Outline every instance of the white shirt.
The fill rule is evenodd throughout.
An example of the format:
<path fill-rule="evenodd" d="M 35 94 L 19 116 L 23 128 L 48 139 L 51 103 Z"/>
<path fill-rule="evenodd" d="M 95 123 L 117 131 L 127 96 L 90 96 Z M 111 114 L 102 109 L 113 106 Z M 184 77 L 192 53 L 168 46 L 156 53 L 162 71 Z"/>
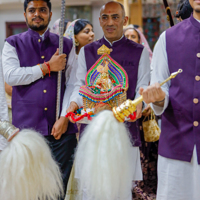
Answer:
<path fill-rule="evenodd" d="M 8 109 L 6 101 L 5 92 L 4 80 L 3 73 L 2 64 L 1 57 L 1 53 L 0 55 L 0 120 L 7 120 L 7 121 L 9 120 L 8 115 Z M 4 149 L 7 144 L 7 140 L 1 135 L 0 136 L 0 151 Z"/>
<path fill-rule="evenodd" d="M 151 65 L 151 69 L 153 69 L 151 75 L 151 85 L 158 82 L 159 83 L 163 82 L 166 79 L 170 76 L 170 72 L 168 66 L 168 61 L 166 49 L 166 32 L 163 32 L 161 35 L 154 48 L 152 60 Z M 162 86 L 161 87 L 163 91 L 164 91 L 166 95 L 165 98 L 164 107 L 157 106 L 152 103 L 151 106 L 154 111 L 156 115 L 161 115 L 167 107 L 169 102 L 169 88 L 171 84 L 171 81 L 169 81 Z"/>
<path fill-rule="evenodd" d="M 42 72 L 39 66 L 38 65 L 34 66 L 20 66 L 20 64 L 18 56 L 15 47 L 11 46 L 8 42 L 5 42 L 2 55 L 3 67 L 4 74 L 5 80 L 8 84 L 12 86 L 23 85 L 27 85 L 41 78 L 42 78 Z M 73 75 L 77 69 L 77 61 L 76 57 L 75 50 L 76 49 L 72 48 L 70 54 L 66 56 L 68 57 L 67 64 L 67 69 L 65 73 L 66 79 L 66 88 L 62 105 L 61 117 L 66 115 L 66 110 L 68 106 L 66 99 L 69 98 L 73 89 L 73 84 L 76 80 L 76 77 L 74 77 L 74 81 L 72 78 L 70 83 L 69 78 L 72 72 Z M 44 39 L 44 33 L 40 38 Z"/>
<path fill-rule="evenodd" d="M 79 53 L 78 60 L 78 69 L 76 73 L 77 82 L 75 83 L 75 87 L 72 94 L 70 98 L 70 102 L 74 101 L 75 102 L 77 103 L 80 108 L 83 104 L 82 103 L 82 98 L 79 94 L 79 92 L 80 86 L 85 85 L 85 77 L 87 73 L 87 70 L 85 56 L 85 52 L 84 47 L 82 47 Z M 138 70 L 137 83 L 136 90 L 136 94 L 135 98 L 139 97 L 140 96 L 139 92 L 139 88 L 141 87 L 145 88 L 148 86 L 150 79 L 150 66 L 149 53 L 147 49 L 145 48 L 144 48 L 140 58 Z M 104 37 L 111 45 L 112 47 L 112 45 L 115 41 L 111 44 L 108 40 Z M 118 41 L 120 40 L 125 36 L 122 36 Z M 129 87 L 131 87 L 130 84 Z"/>

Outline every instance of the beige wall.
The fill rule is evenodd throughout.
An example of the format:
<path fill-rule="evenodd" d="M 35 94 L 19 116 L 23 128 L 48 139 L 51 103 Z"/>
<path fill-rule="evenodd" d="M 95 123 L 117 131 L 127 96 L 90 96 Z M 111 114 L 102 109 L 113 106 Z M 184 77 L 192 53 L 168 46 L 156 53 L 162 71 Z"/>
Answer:
<path fill-rule="evenodd" d="M 142 26 L 142 0 L 138 0 L 133 3 L 131 3 L 131 5 L 129 0 L 114 0 L 124 5 L 125 10 L 126 14 L 129 18 L 129 24 L 137 24 L 141 26 Z"/>
<path fill-rule="evenodd" d="M 142 0 L 138 0 L 137 2 L 130 4 L 130 18 L 129 23 L 132 24 L 136 24 L 140 26 L 142 26 Z"/>
<path fill-rule="evenodd" d="M 5 23 L 8 22 L 18 22 L 25 21 L 23 13 L 24 13 L 23 8 L 23 4 L 21 3 L 16 6 L 12 7 L 6 7 L 2 8 L 0 3 L 0 41 L 0 51 L 2 51 L 4 43 L 4 41 L 6 37 L 6 27 Z M 98 17 L 99 19 L 99 11 L 101 6 L 99 5 L 93 5 L 92 8 L 92 21 L 94 28 L 95 35 L 95 39 L 98 39 L 102 37 L 103 35 L 103 33 L 101 27 L 100 28 Z M 60 18 L 60 11 L 61 9 L 59 5 L 57 6 L 59 7 L 53 6 L 56 4 L 53 4 L 52 10 L 53 16 L 52 14 L 52 19 L 49 26 L 51 27 L 55 21 L 59 18 Z"/>

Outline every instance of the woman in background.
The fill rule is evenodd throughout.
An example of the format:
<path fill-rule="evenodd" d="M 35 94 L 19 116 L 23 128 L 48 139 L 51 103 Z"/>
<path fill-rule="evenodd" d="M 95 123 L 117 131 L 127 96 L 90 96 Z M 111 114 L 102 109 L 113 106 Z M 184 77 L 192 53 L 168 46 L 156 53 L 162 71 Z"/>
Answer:
<path fill-rule="evenodd" d="M 72 40 L 73 42 L 74 48 L 75 46 L 76 54 L 78 55 L 81 48 L 86 45 L 93 42 L 94 41 L 94 37 L 93 26 L 88 20 L 84 19 L 78 19 L 74 21 L 73 21 L 67 29 L 64 35 L 66 37 Z"/>
<path fill-rule="evenodd" d="M 124 33 L 125 37 L 137 43 L 142 44 L 149 52 L 149 56 L 151 62 L 152 56 L 152 50 L 151 50 L 147 41 L 145 37 L 142 32 L 139 31 L 139 29 L 135 28 L 134 25 L 130 24 L 132 25 L 128 25 L 124 31 Z"/>
<path fill-rule="evenodd" d="M 151 111 L 150 107 L 146 107 L 146 112 L 143 113 L 143 117 L 137 121 L 138 125 L 140 129 L 141 139 L 140 155 L 143 174 L 143 181 L 137 181 L 135 186 L 133 190 L 133 200 L 140 200 L 138 199 L 147 200 L 153 200 L 156 198 L 157 180 L 157 168 L 158 146 L 158 142 L 154 142 L 150 143 L 149 142 L 145 142 L 142 124 L 144 117 L 149 115 Z M 139 43 L 143 45 L 149 52 L 149 58 L 151 62 L 152 56 L 152 52 L 145 37 L 144 36 L 138 29 L 133 26 L 135 25 L 129 25 L 124 31 L 124 35 L 129 39 L 137 43 Z"/>
<path fill-rule="evenodd" d="M 60 19 L 56 20 L 50 30 L 51 32 L 56 34 L 59 35 L 59 31 Z M 65 33 L 66 30 L 69 26 L 71 22 L 69 20 L 65 19 L 64 24 L 64 29 L 63 33 Z"/>

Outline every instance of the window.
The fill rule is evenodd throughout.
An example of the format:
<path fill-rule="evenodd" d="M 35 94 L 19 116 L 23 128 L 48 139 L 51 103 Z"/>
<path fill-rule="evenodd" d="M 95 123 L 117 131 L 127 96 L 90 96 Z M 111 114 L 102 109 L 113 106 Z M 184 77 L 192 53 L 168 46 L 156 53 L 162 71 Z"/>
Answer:
<path fill-rule="evenodd" d="M 8 37 L 12 35 L 18 34 L 24 32 L 28 30 L 28 28 L 25 22 L 6 22 L 6 37 Z"/>
<path fill-rule="evenodd" d="M 86 19 L 90 21 L 92 21 L 92 10 L 91 6 L 67 6 L 66 9 L 66 19 L 68 19 L 72 21 L 76 19 L 83 18 L 81 19 Z"/>
<path fill-rule="evenodd" d="M 159 35 L 159 31 L 160 29 L 159 27 L 160 23 L 160 19 L 159 17 L 157 18 L 143 18 L 143 26 L 144 34 L 148 42 L 151 49 L 153 49 L 155 44 L 158 39 Z"/>

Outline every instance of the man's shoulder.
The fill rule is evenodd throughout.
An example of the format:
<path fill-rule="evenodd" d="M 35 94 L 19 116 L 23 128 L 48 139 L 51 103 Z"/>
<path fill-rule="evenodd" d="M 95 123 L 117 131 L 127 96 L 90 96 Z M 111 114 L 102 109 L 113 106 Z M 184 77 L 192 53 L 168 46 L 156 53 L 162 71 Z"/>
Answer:
<path fill-rule="evenodd" d="M 71 49 L 73 46 L 73 41 L 71 39 L 64 37 L 63 39 L 63 43 L 70 47 Z"/>
<path fill-rule="evenodd" d="M 69 39 L 65 37 L 63 37 L 63 44 L 65 45 L 63 45 L 65 49 L 66 46 L 70 48 L 71 49 L 73 45 L 73 42 Z M 59 35 L 58 35 L 54 33 L 50 32 L 49 34 L 49 38 L 50 37 L 52 42 L 54 43 L 54 42 L 58 43 L 57 42 L 59 43 Z"/>
<path fill-rule="evenodd" d="M 190 18 L 188 18 L 171 27 L 166 30 L 166 32 L 167 34 L 176 32 L 180 30 L 181 31 L 183 31 L 185 29 L 190 28 L 191 23 L 190 22 Z"/>
<path fill-rule="evenodd" d="M 84 49 L 91 49 L 92 50 L 98 48 L 102 45 L 101 40 L 100 38 L 99 40 L 97 40 L 91 43 L 84 46 Z"/>
<path fill-rule="evenodd" d="M 145 47 L 141 44 L 140 44 L 128 39 L 126 39 L 125 42 L 125 46 L 128 48 L 133 48 L 142 49 Z"/>
<path fill-rule="evenodd" d="M 12 45 L 17 42 L 20 41 L 22 41 L 26 35 L 27 35 L 28 31 L 14 35 L 10 36 L 4 40 L 6 41 Z"/>
<path fill-rule="evenodd" d="M 73 45 L 73 41 L 71 39 L 64 37 L 63 40 L 64 42 L 69 44 L 72 45 Z"/>

